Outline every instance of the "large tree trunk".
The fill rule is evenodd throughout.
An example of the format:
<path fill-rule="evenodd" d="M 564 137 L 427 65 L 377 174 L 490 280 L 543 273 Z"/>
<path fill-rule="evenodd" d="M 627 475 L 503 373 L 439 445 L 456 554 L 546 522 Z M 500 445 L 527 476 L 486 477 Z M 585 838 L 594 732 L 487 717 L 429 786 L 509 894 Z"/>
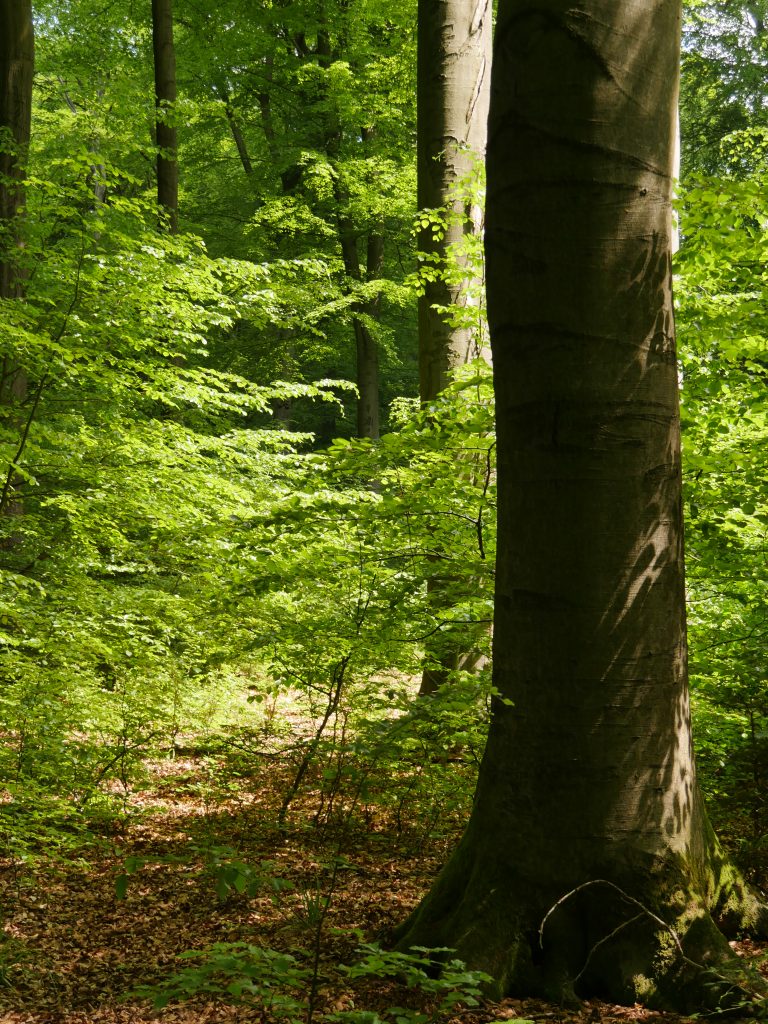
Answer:
<path fill-rule="evenodd" d="M 707 820 L 696 783 L 688 705 L 678 403 L 670 270 L 671 194 L 680 8 L 675 0 L 584 0 L 576 7 L 557 0 L 500 0 L 495 47 L 489 139 L 487 238 L 488 295 L 497 407 L 499 509 L 494 680 L 502 699 L 496 703 L 471 818 L 459 848 L 402 931 L 400 945 L 452 946 L 462 959 L 493 974 L 498 992 L 539 993 L 555 998 L 597 994 L 632 1004 L 636 999 L 690 1010 L 740 998 L 732 983 L 733 955 L 714 922 L 765 930 L 765 913 L 724 860 Z"/>
<path fill-rule="evenodd" d="M 443 267 L 450 248 L 458 245 L 465 233 L 480 231 L 480 215 L 477 209 L 464 206 L 455 193 L 456 184 L 470 173 L 474 161 L 484 157 L 489 94 L 491 33 L 491 0 L 418 0 L 417 135 L 418 209 L 451 210 L 445 234 L 438 238 L 429 227 L 419 233 L 419 249 Z M 450 371 L 479 355 L 483 340 L 468 326 L 454 326 L 438 307 L 456 306 L 465 300 L 465 285 L 438 274 L 437 279 L 426 283 L 424 295 L 419 299 L 419 340 L 420 396 L 423 402 L 431 401 L 447 385 Z"/>
<path fill-rule="evenodd" d="M 156 113 L 157 183 L 158 204 L 167 216 L 169 230 L 174 234 L 178 228 L 178 174 L 176 114 L 175 110 L 176 96 L 176 65 L 173 35 L 173 19 L 172 0 L 152 0 L 152 20 Z"/>

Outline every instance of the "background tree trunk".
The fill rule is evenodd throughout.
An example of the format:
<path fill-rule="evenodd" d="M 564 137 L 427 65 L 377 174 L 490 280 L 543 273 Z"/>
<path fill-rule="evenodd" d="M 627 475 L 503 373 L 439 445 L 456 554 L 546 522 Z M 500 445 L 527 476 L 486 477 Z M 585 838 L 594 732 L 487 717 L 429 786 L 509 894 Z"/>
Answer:
<path fill-rule="evenodd" d="M 352 320 L 356 350 L 356 381 L 358 389 L 357 416 L 357 437 L 378 439 L 380 431 L 379 408 L 379 378 L 378 345 L 365 320 L 355 315 Z M 354 281 L 363 281 L 363 276 L 359 263 L 358 242 L 352 224 L 343 218 L 339 218 L 339 234 L 346 275 Z M 383 236 L 377 232 L 371 232 L 367 239 L 365 280 L 374 280 L 380 275 L 383 259 Z M 368 301 L 356 304 L 355 311 L 372 319 L 377 319 L 379 314 L 380 297 L 376 296 Z"/>
<path fill-rule="evenodd" d="M 20 297 L 23 293 L 25 274 L 18 261 L 19 251 L 23 244 L 18 227 L 18 215 L 23 202 L 23 183 L 26 152 L 30 139 L 32 87 L 34 68 L 34 38 L 31 7 L 31 0 L 0 0 L 0 244 L 0 298 Z"/>
<path fill-rule="evenodd" d="M 249 178 L 253 173 L 253 167 L 243 133 L 240 127 L 236 113 L 232 105 L 230 97 L 223 91 L 220 95 L 224 104 L 225 113 L 229 127 L 239 155 L 244 172 Z"/>
<path fill-rule="evenodd" d="M 670 269 L 672 158 L 674 144 L 680 5 L 669 0 L 586 0 L 575 9 L 551 0 L 501 0 L 496 30 L 488 158 L 487 268 L 498 431 L 499 519 L 493 681 L 505 703 L 497 700 L 470 823 L 454 856 L 403 930 L 400 945 L 452 946 L 463 960 L 492 974 L 499 992 L 540 994 L 562 999 L 597 993 L 621 1002 L 645 1001 L 690 1010 L 738 998 L 727 975 L 733 956 L 713 920 L 727 908 L 731 924 L 764 929 L 765 914 L 724 860 L 707 820 L 696 784 L 688 706 L 678 403 Z"/>
<path fill-rule="evenodd" d="M 152 0 L 152 24 L 156 109 L 157 181 L 158 205 L 167 212 L 169 230 L 174 234 L 178 229 L 178 187 L 179 177 L 177 153 L 177 137 L 175 104 L 177 95 L 176 84 L 176 65 L 173 35 L 173 17 L 172 0 Z"/>
<path fill-rule="evenodd" d="M 418 114 L 417 147 L 418 209 L 444 210 L 450 202 L 452 217 L 443 238 L 436 239 L 429 227 L 419 232 L 419 249 L 443 265 L 450 247 L 460 242 L 464 232 L 480 232 L 480 211 L 464 205 L 452 195 L 457 183 L 471 172 L 474 160 L 482 159 L 485 150 L 489 95 L 492 17 L 490 0 L 418 0 L 418 30 L 417 102 Z M 446 385 L 450 371 L 480 354 L 481 341 L 469 327 L 455 327 L 435 306 L 447 307 L 463 302 L 463 286 L 440 278 L 425 285 L 425 294 L 419 298 L 419 344 L 420 396 L 423 403 L 432 400 Z"/>
<path fill-rule="evenodd" d="M 457 183 L 471 172 L 474 160 L 482 159 L 485 152 L 490 85 L 492 6 L 490 0 L 418 0 L 417 126 L 418 209 L 450 210 L 444 237 L 436 238 L 431 228 L 421 229 L 418 248 L 440 267 L 444 266 L 452 246 L 457 246 L 466 232 L 481 232 L 481 210 L 465 205 L 454 195 Z M 419 299 L 419 366 L 421 402 L 431 402 L 448 384 L 451 371 L 481 354 L 482 338 L 468 326 L 455 326 L 441 309 L 466 302 L 465 284 L 448 281 L 439 271 L 436 279 L 425 283 L 425 292 Z M 467 653 L 465 644 L 441 633 L 439 647 L 427 650 L 419 693 L 422 697 L 436 692 L 457 669 L 473 669 L 483 661 L 476 653 Z M 436 611 L 450 604 L 450 581 L 435 576 L 428 584 L 429 601 Z"/>
<path fill-rule="evenodd" d="M 356 363 L 359 398 L 357 412 L 357 436 L 377 439 L 380 433 L 379 410 L 379 362 L 377 341 L 364 321 L 356 318 L 354 324 L 356 343 Z M 366 281 L 377 280 L 381 275 L 384 255 L 384 240 L 383 229 L 369 231 L 366 243 Z M 361 305 L 361 311 L 372 320 L 379 320 L 382 295 L 378 293 Z"/>
<path fill-rule="evenodd" d="M 23 183 L 25 175 L 26 152 L 30 141 L 32 93 L 34 69 L 34 33 L 30 0 L 0 0 L 0 299 L 22 299 L 28 272 L 23 263 L 24 238 L 21 228 L 21 213 L 24 201 Z M 27 373 L 16 352 L 5 350 L 0 367 L 0 406 L 10 407 L 9 421 L 19 432 L 18 456 L 23 449 L 28 429 L 21 406 L 27 395 Z M 12 461 L 3 471 L 4 483 L 0 500 L 0 512 L 5 514 L 21 512 L 20 502 L 14 495 L 16 480 L 15 468 Z"/>
<path fill-rule="evenodd" d="M 379 371 L 379 355 L 377 341 L 369 326 L 369 322 L 379 320 L 381 295 L 377 294 L 354 305 L 353 312 L 360 315 L 353 316 L 352 323 L 355 341 L 356 369 L 356 382 L 358 390 L 356 436 L 363 438 L 378 439 L 380 434 Z M 370 226 L 367 231 L 360 230 L 345 212 L 349 204 L 349 196 L 337 170 L 334 187 L 337 210 L 337 225 L 345 273 L 353 282 L 374 281 L 381 275 L 384 256 L 384 244 L 383 225 Z M 336 125 L 331 125 L 327 133 L 326 150 L 333 161 L 337 155 L 340 139 Z M 365 270 L 361 268 L 359 246 L 361 236 L 366 239 Z M 360 134 L 364 145 L 374 137 L 375 129 L 363 128 Z M 318 47 L 328 44 L 326 37 L 318 37 Z M 321 59 L 330 60 L 330 56 Z"/>

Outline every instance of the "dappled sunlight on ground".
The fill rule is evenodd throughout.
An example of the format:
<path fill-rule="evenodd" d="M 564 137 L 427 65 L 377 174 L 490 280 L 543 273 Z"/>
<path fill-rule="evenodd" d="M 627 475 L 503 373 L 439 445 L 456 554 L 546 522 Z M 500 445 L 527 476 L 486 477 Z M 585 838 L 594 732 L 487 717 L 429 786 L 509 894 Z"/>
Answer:
<path fill-rule="evenodd" d="M 128 799 L 133 813 L 86 861 L 55 866 L 40 863 L 33 869 L 5 863 L 0 882 L 5 916 L 5 943 L 0 946 L 0 1020 L 5 1024 L 142 1024 L 158 1020 L 174 1024 L 232 1024 L 273 1019 L 257 1006 L 235 1006 L 202 997 L 155 1012 L 144 1002 L 122 998 L 134 985 L 155 983 L 178 967 L 177 954 L 218 942 L 242 941 L 283 950 L 310 949 L 315 935 L 309 910 L 315 894 L 331 895 L 330 907 L 323 927 L 318 1011 L 420 1005 L 416 994 L 388 980 L 342 981 L 329 968 L 340 962 L 352 963 L 360 937 L 376 938 L 401 921 L 429 884 L 455 838 L 455 829 L 436 840 L 425 835 L 416 821 L 408 831 L 396 832 L 384 812 L 363 822 L 349 819 L 344 829 L 310 825 L 315 808 L 311 789 L 295 802 L 288 829 L 282 833 L 275 825 L 286 774 L 271 763 L 254 778 L 217 791 L 204 758 L 186 755 L 149 764 L 148 786 Z M 539 1021 L 674 1021 L 679 1018 L 591 1002 L 572 1012 L 532 1000 L 506 1002 L 453 1012 L 445 1021 L 479 1024 L 522 1018 Z M 281 879 L 287 887 L 258 886 L 252 895 L 230 889 L 222 900 L 216 893 L 216 866 L 235 861 L 265 877 Z M 116 880 L 127 873 L 125 898 L 117 899 Z M 334 878 L 330 861 L 344 858 Z"/>

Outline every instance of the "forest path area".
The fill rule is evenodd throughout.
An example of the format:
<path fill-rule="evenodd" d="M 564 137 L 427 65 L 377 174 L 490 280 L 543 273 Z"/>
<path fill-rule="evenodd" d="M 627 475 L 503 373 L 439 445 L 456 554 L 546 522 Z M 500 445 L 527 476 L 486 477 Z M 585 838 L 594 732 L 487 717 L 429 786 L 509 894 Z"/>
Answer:
<path fill-rule="evenodd" d="M 180 970 L 179 954 L 221 943 L 241 942 L 290 953 L 303 963 L 318 949 L 318 979 L 313 1016 L 354 1009 L 378 1012 L 387 1021 L 386 1009 L 397 1006 L 425 1013 L 430 1024 L 477 1024 L 518 1019 L 547 1022 L 639 1021 L 674 1024 L 684 1018 L 590 1001 L 575 1012 L 534 1000 L 508 1000 L 437 1014 L 428 997 L 384 977 L 352 982 L 338 974 L 337 964 L 356 962 L 359 943 L 380 937 L 404 918 L 427 888 L 455 837 L 443 836 L 436 842 L 414 824 L 397 832 L 387 815 L 368 812 L 352 826 L 319 825 L 311 791 L 295 802 L 287 829 L 277 828 L 277 816 L 285 786 L 284 770 L 268 762 L 257 775 L 226 785 L 218 783 L 209 757 L 192 755 L 148 763 L 145 787 L 127 796 L 123 825 L 104 836 L 102 844 L 65 863 L 3 864 L 0 882 L 5 937 L 0 949 L 0 1018 L 3 1024 L 215 1024 L 286 1021 L 259 1000 L 233 1005 L 225 996 L 203 995 L 155 1011 L 149 999 L 125 996 L 137 987 L 152 985 Z M 293 996 L 306 1005 L 310 993 L 294 989 Z"/>

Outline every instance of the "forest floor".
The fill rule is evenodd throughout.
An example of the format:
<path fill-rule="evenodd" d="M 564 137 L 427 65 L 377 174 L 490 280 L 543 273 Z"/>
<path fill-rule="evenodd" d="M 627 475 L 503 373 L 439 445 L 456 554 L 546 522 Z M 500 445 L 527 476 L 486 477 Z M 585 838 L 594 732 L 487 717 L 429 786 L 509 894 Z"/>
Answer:
<path fill-rule="evenodd" d="M 340 831 L 311 822 L 316 809 L 310 791 L 292 806 L 287 830 L 276 828 L 276 816 L 285 782 L 273 765 L 248 784 L 216 788 L 207 758 L 190 754 L 149 764 L 146 786 L 126 798 L 127 815 L 99 846 L 66 863 L 6 864 L 0 878 L 5 937 L 0 947 L 0 1020 L 6 1024 L 238 1024 L 276 1021 L 263 1002 L 235 1005 L 209 994 L 153 1011 L 150 1000 L 126 996 L 134 987 L 156 983 L 179 969 L 178 954 L 217 943 L 243 941 L 280 950 L 318 950 L 318 982 L 312 1017 L 317 1024 L 323 1012 L 356 1009 L 382 1012 L 396 1005 L 425 1011 L 429 1024 L 480 1024 L 517 1019 L 575 1024 L 640 1021 L 650 1024 L 676 1024 L 680 1017 L 591 1001 L 574 1011 L 533 1000 L 513 1000 L 457 1009 L 441 1017 L 430 1012 L 429 999 L 389 979 L 350 982 L 340 977 L 334 965 L 355 962 L 358 943 L 381 935 L 404 918 L 428 887 L 456 836 L 448 833 L 437 840 L 392 831 L 391 822 L 371 819 Z M 328 906 L 318 928 L 318 911 L 328 896 Z M 292 993 L 307 1006 L 309 993 Z"/>

